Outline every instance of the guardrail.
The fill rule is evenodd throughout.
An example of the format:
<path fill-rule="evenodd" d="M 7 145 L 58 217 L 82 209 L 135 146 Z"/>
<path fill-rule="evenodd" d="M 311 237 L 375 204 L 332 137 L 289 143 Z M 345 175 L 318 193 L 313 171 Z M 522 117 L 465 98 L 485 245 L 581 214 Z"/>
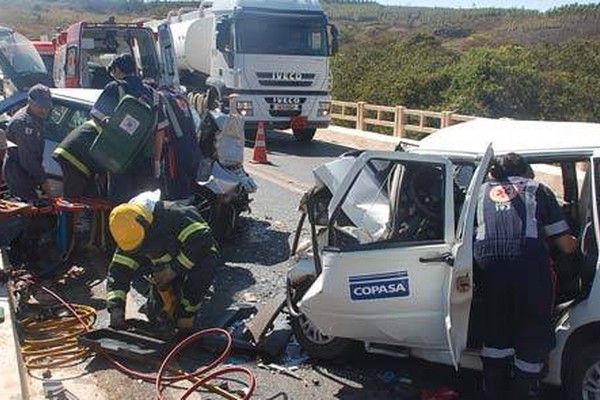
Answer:
<path fill-rule="evenodd" d="M 372 105 L 365 102 L 355 102 L 335 101 L 332 101 L 332 111 L 331 116 L 333 120 L 353 122 L 357 130 L 365 131 L 370 126 L 381 127 L 391 129 L 393 135 L 397 137 L 402 137 L 408 132 L 412 132 L 422 134 L 430 134 L 441 128 L 447 127 L 455 123 L 468 121 L 474 119 L 474 116 L 457 114 L 451 111 L 443 111 L 439 112 L 411 109 L 409 109 L 404 106 L 390 106 Z"/>

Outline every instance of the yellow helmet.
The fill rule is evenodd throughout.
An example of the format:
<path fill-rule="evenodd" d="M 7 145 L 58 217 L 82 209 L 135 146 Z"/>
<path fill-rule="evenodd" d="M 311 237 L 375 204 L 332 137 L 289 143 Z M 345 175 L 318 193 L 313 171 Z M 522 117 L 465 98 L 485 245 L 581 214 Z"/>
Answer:
<path fill-rule="evenodd" d="M 145 227 L 144 220 L 147 224 L 151 224 L 153 220 L 153 215 L 147 208 L 139 204 L 124 203 L 114 208 L 110 214 L 109 219 L 109 229 L 118 247 L 124 251 L 133 251 L 140 247 L 145 237 Z"/>

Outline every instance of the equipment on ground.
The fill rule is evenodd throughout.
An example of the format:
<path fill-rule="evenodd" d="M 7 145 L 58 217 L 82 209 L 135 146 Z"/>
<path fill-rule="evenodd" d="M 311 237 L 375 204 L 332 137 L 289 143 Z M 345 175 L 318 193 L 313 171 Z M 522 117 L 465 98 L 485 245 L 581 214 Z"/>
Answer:
<path fill-rule="evenodd" d="M 337 29 L 330 24 L 317 0 L 301 1 L 270 0 L 266 1 L 244 0 L 229 1 L 223 0 L 210 1 L 206 0 L 196 9 L 183 9 L 169 13 L 164 21 L 148 21 L 146 25 L 156 28 L 165 21 L 172 33 L 175 59 L 181 82 L 190 92 L 205 93 L 209 109 L 218 109 L 236 111 L 245 118 L 245 130 L 253 135 L 259 121 L 265 121 L 271 128 L 292 129 L 297 140 L 310 141 L 318 127 L 327 127 L 330 121 L 329 70 L 328 58 L 337 50 Z"/>

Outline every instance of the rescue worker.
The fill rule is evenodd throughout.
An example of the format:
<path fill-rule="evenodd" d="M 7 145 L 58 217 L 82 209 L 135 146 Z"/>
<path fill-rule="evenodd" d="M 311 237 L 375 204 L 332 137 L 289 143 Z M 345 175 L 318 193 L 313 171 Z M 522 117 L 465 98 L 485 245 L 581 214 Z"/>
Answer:
<path fill-rule="evenodd" d="M 161 96 L 169 122 L 169 126 L 161 152 L 161 182 L 161 186 L 164 190 L 165 198 L 171 200 L 188 198 L 193 195 L 193 186 L 199 166 L 200 149 L 196 132 L 196 127 L 190 106 L 185 96 L 166 87 L 162 87 L 159 92 Z"/>
<path fill-rule="evenodd" d="M 56 148 L 53 154 L 53 158 L 59 163 L 63 174 L 63 196 L 70 198 L 93 197 L 99 196 L 95 183 L 95 178 L 97 174 L 103 172 L 102 169 L 91 156 L 89 151 L 92 144 L 102 129 L 94 119 L 93 118 L 71 131 Z"/>
<path fill-rule="evenodd" d="M 134 97 L 143 99 L 146 103 L 156 108 L 157 116 L 156 137 L 162 137 L 169 124 L 158 96 L 151 87 L 143 83 L 141 78 L 136 75 L 136 68 L 134 58 L 129 54 L 123 54 L 116 57 L 109 66 L 109 72 L 115 80 L 107 85 L 91 110 L 91 115 L 102 128 L 114 112 L 121 99 L 125 95 L 130 95 Z M 110 175 L 109 190 L 109 198 L 117 203 L 126 201 L 141 191 L 153 189 L 157 187 L 156 177 L 158 174 L 154 158 L 140 154 L 130 168 L 130 172 Z M 151 143 L 154 144 L 154 138 Z"/>
<path fill-rule="evenodd" d="M 125 299 L 132 280 L 138 276 L 151 274 L 157 289 L 161 292 L 170 286 L 178 300 L 178 306 L 174 318 L 179 328 L 188 330 L 193 327 L 193 316 L 199 309 L 204 296 L 211 284 L 219 261 L 219 252 L 208 223 L 204 221 L 196 209 L 181 202 L 160 201 L 160 190 L 140 194 L 128 203 L 117 206 L 111 213 L 109 219 L 109 229 L 118 247 L 109 266 L 107 285 L 107 299 L 111 328 L 123 328 L 125 323 Z"/>
<path fill-rule="evenodd" d="M 487 399 L 537 399 L 539 395 L 539 384 L 549 352 L 554 346 L 554 338 L 551 316 L 554 303 L 553 282 L 547 241 L 553 242 L 562 253 L 570 254 L 575 251 L 576 243 L 562 214 L 561 209 L 551 189 L 533 180 L 533 170 L 522 157 L 514 153 L 497 158 L 491 170 L 491 180 L 483 185 L 478 202 L 477 229 L 474 247 L 474 258 L 481 269 L 486 320 L 482 353 L 484 388 Z"/>
<path fill-rule="evenodd" d="M 31 87 L 28 93 L 28 105 L 16 112 L 9 122 L 7 129 L 7 139 L 16 146 L 9 146 L 4 164 L 4 177 L 12 194 L 26 201 L 38 200 L 37 188 L 41 187 L 44 193 L 50 194 L 49 186 L 43 166 L 44 144 L 43 123 L 48 117 L 52 107 L 52 98 L 49 88 L 41 84 Z"/>
<path fill-rule="evenodd" d="M 2 165 L 3 164 L 7 148 L 8 144 L 7 146 L 6 134 L 5 130 L 0 128 L 0 165 Z M 3 175 L 1 169 L 0 170 L 0 185 L 3 185 L 3 180 L 4 182 Z"/>

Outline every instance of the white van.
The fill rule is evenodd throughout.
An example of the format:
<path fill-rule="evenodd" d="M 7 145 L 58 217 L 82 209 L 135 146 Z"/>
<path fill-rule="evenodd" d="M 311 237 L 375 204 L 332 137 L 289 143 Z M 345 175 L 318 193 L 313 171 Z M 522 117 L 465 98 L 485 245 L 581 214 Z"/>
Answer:
<path fill-rule="evenodd" d="M 600 124 L 477 119 L 438 131 L 406 151 L 384 152 L 365 151 L 347 155 L 313 171 L 318 185 L 303 197 L 301 225 L 308 216 L 312 239 L 303 250 L 293 248 L 297 261 L 288 274 L 288 306 L 296 336 L 303 347 L 314 359 L 335 359 L 356 341 L 362 342 L 368 352 L 401 356 L 410 356 L 460 367 L 481 369 L 479 354 L 482 340 L 481 291 L 472 251 L 477 196 L 494 154 L 519 153 L 530 162 L 538 179 L 555 191 L 571 229 L 578 238 L 579 257 L 557 257 L 554 261 L 559 278 L 555 319 L 557 345 L 550 356 L 547 383 L 566 386 L 569 399 L 600 399 L 600 279 L 597 275 L 600 234 L 599 204 L 600 176 Z"/>

